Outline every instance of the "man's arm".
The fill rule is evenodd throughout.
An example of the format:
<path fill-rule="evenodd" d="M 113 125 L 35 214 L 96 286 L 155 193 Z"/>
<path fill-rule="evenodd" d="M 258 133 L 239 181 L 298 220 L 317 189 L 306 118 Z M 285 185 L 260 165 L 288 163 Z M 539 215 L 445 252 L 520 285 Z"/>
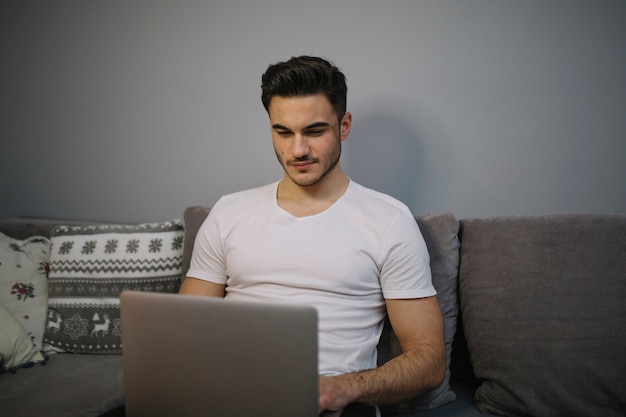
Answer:
<path fill-rule="evenodd" d="M 218 297 L 224 297 L 225 293 L 225 284 L 218 284 L 211 282 L 191 277 L 186 277 L 181 286 L 179 290 L 179 294 L 192 295 L 200 295 Z"/>
<path fill-rule="evenodd" d="M 402 348 L 401 354 L 383 365 L 371 370 L 329 377 L 320 376 L 319 387 L 319 410 L 341 410 L 350 403 L 357 402 L 372 404 L 386 404 L 406 400 L 438 386 L 445 376 L 446 362 L 443 321 L 438 299 L 434 296 L 420 299 L 410 299 L 386 300 L 387 310 L 391 324 Z"/>

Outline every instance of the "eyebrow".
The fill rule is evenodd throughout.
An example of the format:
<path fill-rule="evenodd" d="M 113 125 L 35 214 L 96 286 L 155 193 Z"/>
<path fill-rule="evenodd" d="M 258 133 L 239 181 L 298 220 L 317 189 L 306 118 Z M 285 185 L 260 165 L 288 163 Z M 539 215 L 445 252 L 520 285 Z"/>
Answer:
<path fill-rule="evenodd" d="M 304 127 L 303 131 L 304 130 L 319 128 L 325 128 L 330 126 L 330 123 L 324 122 L 316 122 Z M 280 124 L 273 124 L 272 127 L 275 130 L 285 130 L 289 131 L 292 129 L 287 128 L 287 127 Z"/>

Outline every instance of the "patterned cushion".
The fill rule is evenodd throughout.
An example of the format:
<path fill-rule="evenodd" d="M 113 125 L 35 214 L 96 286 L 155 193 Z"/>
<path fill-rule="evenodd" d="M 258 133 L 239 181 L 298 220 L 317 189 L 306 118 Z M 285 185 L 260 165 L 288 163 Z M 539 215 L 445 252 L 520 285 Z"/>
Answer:
<path fill-rule="evenodd" d="M 35 363 L 45 363 L 45 358 L 33 344 L 30 338 L 26 333 L 24 329 L 13 316 L 13 315 L 0 304 L 0 374 L 7 370 L 14 372 L 17 367 L 29 367 Z"/>
<path fill-rule="evenodd" d="M 131 226 L 122 225 L 64 226 L 55 227 L 51 232 L 52 250 L 50 261 L 49 288 L 49 309 L 45 340 L 51 349 L 71 352 L 113 354 L 121 352 L 119 304 L 119 294 L 124 290 L 167 292 L 178 292 L 181 280 L 183 228 L 180 219 L 169 222 Z"/>
<path fill-rule="evenodd" d="M 24 329 L 37 349 L 41 349 L 42 345 L 46 316 L 48 298 L 47 273 L 50 254 L 50 242 L 46 237 L 34 236 L 25 240 L 17 240 L 0 233 L 0 302 L 14 317 Z"/>

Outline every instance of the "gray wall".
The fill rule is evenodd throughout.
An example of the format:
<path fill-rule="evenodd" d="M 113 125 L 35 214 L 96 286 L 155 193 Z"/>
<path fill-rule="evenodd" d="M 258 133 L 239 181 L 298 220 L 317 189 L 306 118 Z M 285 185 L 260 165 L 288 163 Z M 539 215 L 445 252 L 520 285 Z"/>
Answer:
<path fill-rule="evenodd" d="M 566 212 L 626 212 L 626 3 L 622 0 L 447 0 L 378 2 L 355 0 L 329 1 L 155 1 L 151 0 L 55 1 L 0 0 L 0 217 L 25 214 L 120 221 L 158 221 L 180 216 L 187 205 L 213 204 L 220 195 L 273 181 L 282 175 L 272 151 L 267 117 L 259 100 L 260 75 L 270 63 L 303 53 L 329 57 L 346 72 L 349 84 L 349 109 L 354 115 L 353 133 L 344 146 L 344 167 L 352 179 L 402 199 L 415 213 L 451 210 L 458 217 Z"/>

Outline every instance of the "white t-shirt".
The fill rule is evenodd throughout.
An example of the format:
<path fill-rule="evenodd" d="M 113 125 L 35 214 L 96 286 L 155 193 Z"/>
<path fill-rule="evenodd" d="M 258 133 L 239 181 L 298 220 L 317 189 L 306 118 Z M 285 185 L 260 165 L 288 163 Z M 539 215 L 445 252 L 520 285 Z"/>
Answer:
<path fill-rule="evenodd" d="M 327 376 L 373 368 L 376 364 L 376 351 L 386 311 L 384 299 L 418 298 L 436 295 L 431 282 L 428 252 L 413 215 L 405 205 L 389 196 L 371 190 L 351 181 L 344 195 L 331 207 L 319 214 L 301 218 L 295 217 L 278 206 L 276 198 L 278 182 L 222 197 L 215 205 L 199 230 L 195 243 L 188 276 L 226 285 L 226 298 L 293 303 L 317 307 L 319 320 L 319 372 Z"/>

